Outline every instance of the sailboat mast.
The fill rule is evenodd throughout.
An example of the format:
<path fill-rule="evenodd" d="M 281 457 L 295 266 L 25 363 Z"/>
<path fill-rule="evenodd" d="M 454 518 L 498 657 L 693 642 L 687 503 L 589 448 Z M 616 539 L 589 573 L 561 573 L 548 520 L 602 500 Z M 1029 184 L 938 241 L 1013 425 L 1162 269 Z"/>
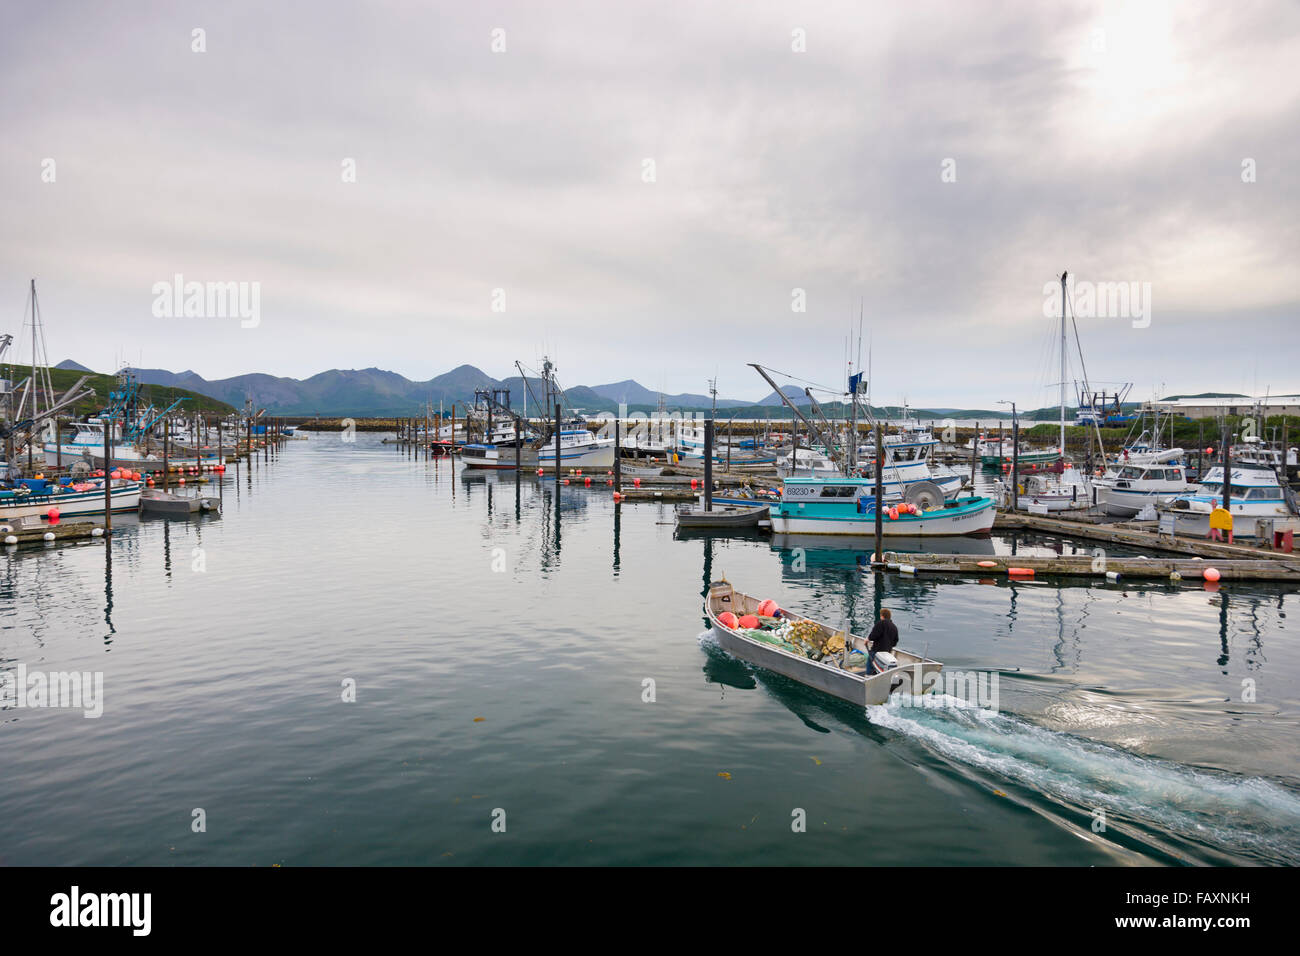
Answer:
<path fill-rule="evenodd" d="M 1066 322 L 1067 272 L 1063 272 L 1061 279 L 1062 298 L 1060 355 L 1060 450 L 1063 459 L 1065 452 L 1065 390 L 1066 368 Z"/>

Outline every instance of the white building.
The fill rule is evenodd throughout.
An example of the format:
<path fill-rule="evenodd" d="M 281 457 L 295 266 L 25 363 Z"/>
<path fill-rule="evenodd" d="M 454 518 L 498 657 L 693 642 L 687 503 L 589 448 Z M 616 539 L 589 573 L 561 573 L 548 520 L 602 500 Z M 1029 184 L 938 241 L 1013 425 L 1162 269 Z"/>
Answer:
<path fill-rule="evenodd" d="M 1300 416 L 1300 394 L 1250 397 L 1242 396 L 1215 398 L 1182 398 L 1165 401 L 1152 401 L 1149 406 L 1165 414 L 1178 414 L 1193 419 L 1218 418 L 1226 416 L 1254 416 L 1261 415 L 1265 418 L 1280 416 Z"/>

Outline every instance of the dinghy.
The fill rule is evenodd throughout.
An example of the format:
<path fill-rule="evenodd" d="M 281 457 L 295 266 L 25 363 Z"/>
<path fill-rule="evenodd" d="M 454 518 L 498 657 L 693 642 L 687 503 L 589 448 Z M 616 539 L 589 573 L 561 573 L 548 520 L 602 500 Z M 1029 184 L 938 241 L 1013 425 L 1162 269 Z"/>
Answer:
<path fill-rule="evenodd" d="M 184 496 L 155 488 L 146 488 L 140 495 L 140 514 L 145 515 L 157 515 L 165 517 L 187 517 L 191 514 L 201 512 L 220 512 L 220 502 L 218 498 L 203 496 Z"/>
<path fill-rule="evenodd" d="M 711 583 L 704 607 L 718 645 L 734 656 L 854 704 L 864 706 L 885 704 L 893 693 L 920 695 L 934 686 L 943 664 L 897 647 L 888 655 L 877 655 L 877 665 L 882 659 L 886 665 L 869 675 L 866 667 L 868 647 L 865 639 L 777 607 L 773 601 L 754 598 L 735 590 L 725 578 Z"/>
<path fill-rule="evenodd" d="M 727 528 L 754 527 L 768 514 L 769 506 L 765 504 L 748 506 L 734 505 L 715 506 L 712 510 L 704 510 L 703 506 L 689 505 L 680 507 L 676 513 L 677 527 L 690 529 L 701 528 Z"/>

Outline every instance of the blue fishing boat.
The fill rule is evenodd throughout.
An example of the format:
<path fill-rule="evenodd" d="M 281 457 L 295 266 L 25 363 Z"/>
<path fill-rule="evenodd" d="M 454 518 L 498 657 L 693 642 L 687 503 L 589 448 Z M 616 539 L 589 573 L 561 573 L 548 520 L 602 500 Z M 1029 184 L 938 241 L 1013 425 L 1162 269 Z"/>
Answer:
<path fill-rule="evenodd" d="M 792 478 L 785 479 L 780 501 L 769 507 L 773 534 L 874 535 L 877 504 L 873 480 L 858 478 Z M 976 497 L 946 501 L 942 489 L 925 481 L 908 489 L 901 503 L 891 504 L 887 496 L 882 506 L 882 531 L 885 536 L 947 536 L 987 534 L 992 528 L 996 513 L 992 498 Z"/>

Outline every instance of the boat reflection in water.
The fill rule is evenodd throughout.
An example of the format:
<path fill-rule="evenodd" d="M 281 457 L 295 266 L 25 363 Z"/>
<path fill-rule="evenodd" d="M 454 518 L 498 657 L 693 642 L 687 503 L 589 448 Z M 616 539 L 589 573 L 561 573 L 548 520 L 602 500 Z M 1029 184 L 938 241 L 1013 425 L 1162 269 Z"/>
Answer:
<path fill-rule="evenodd" d="M 992 537 L 915 537 L 893 536 L 884 540 L 884 551 L 915 553 L 991 555 L 996 554 L 996 539 Z M 773 534 L 771 538 L 773 548 L 783 550 L 801 548 L 810 553 L 814 551 L 849 552 L 859 554 L 868 564 L 874 551 L 874 544 L 871 539 L 862 537 L 848 538 L 839 535 Z"/>

